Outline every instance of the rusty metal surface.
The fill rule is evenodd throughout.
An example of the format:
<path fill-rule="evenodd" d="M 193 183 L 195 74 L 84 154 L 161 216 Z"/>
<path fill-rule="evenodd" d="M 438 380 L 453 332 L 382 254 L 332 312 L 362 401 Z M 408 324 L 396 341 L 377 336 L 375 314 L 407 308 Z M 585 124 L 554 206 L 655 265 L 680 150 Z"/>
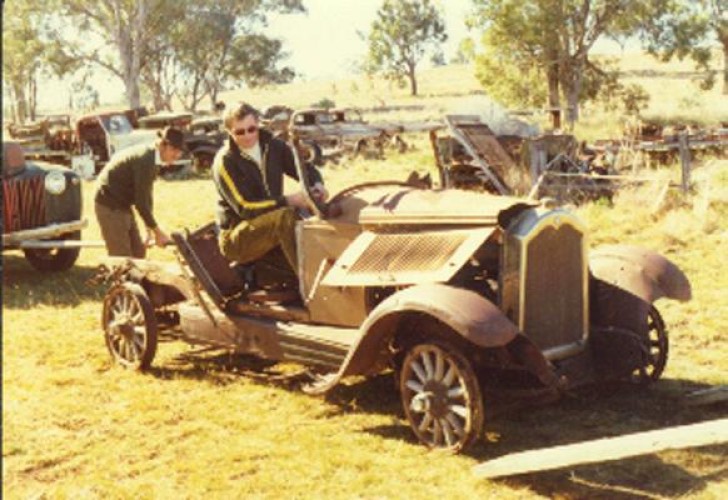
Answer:
<path fill-rule="evenodd" d="M 633 294 L 645 301 L 650 303 L 662 297 L 672 298 L 681 301 L 687 301 L 691 299 L 691 285 L 684 273 L 674 264 L 662 255 L 647 249 L 623 245 L 611 245 L 597 248 L 590 253 L 589 263 L 592 274 L 600 280 Z"/>
<path fill-rule="evenodd" d="M 472 291 L 441 284 L 415 286 L 396 293 L 386 299 L 375 308 L 360 329 L 360 336 L 337 373 L 324 383 L 308 390 L 310 393 L 321 394 L 333 388 L 343 377 L 360 374 L 364 375 L 375 372 L 380 368 L 379 363 L 386 353 L 388 342 L 394 335 L 399 322 L 406 313 L 417 312 L 431 317 L 447 325 L 460 335 L 475 345 L 482 347 L 490 347 L 503 346 L 515 338 L 519 330 L 494 304 Z"/>
<path fill-rule="evenodd" d="M 487 193 L 452 189 L 438 190 L 426 190 L 393 185 L 391 186 L 376 186 L 348 189 L 345 196 L 337 197 L 342 211 L 333 220 L 369 225 L 398 224 L 414 224 L 491 225 L 497 224 L 497 217 L 500 212 L 518 204 L 526 203 L 536 207 L 538 202 L 531 202 L 518 198 L 492 195 Z"/>
<path fill-rule="evenodd" d="M 407 233 L 389 233 L 379 234 L 367 231 L 361 234 L 342 254 L 322 281 L 323 286 L 387 286 L 434 282 L 446 282 L 459 270 L 481 244 L 495 231 L 495 227 L 475 229 L 462 229 Z"/>

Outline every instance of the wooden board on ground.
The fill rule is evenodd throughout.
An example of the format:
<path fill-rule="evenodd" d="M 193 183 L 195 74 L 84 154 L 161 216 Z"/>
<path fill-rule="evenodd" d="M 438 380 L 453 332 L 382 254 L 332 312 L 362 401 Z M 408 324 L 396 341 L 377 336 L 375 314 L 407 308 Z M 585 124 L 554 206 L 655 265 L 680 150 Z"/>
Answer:
<path fill-rule="evenodd" d="M 694 424 L 644 432 L 554 447 L 511 454 L 479 464 L 473 468 L 474 475 L 481 477 L 493 478 L 554 469 L 571 466 L 614 460 L 667 450 L 718 444 L 728 442 L 728 418 Z"/>

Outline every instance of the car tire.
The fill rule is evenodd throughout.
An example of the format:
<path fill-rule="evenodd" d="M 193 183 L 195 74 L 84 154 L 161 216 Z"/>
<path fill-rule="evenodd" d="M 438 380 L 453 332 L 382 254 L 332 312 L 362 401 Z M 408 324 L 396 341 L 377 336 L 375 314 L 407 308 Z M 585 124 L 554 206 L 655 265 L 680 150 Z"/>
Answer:
<path fill-rule="evenodd" d="M 479 381 L 469 361 L 458 349 L 443 341 L 433 340 L 412 346 L 406 353 L 399 371 L 399 385 L 401 400 L 406 417 L 418 440 L 428 448 L 457 453 L 467 448 L 480 436 L 484 422 L 483 399 Z"/>
<path fill-rule="evenodd" d="M 43 272 L 56 272 L 68 270 L 74 265 L 80 254 L 80 246 L 73 248 L 37 249 L 23 249 L 24 254 L 29 263 L 37 270 Z M 63 236 L 61 239 L 78 241 L 81 237 L 81 232 L 77 231 Z"/>
<path fill-rule="evenodd" d="M 148 296 L 144 289 L 138 283 L 124 282 L 111 288 L 104 297 L 102 317 L 102 325 L 107 348 L 114 361 L 124 367 L 141 371 L 149 368 L 156 354 L 158 342 L 158 325 L 154 309 Z"/>

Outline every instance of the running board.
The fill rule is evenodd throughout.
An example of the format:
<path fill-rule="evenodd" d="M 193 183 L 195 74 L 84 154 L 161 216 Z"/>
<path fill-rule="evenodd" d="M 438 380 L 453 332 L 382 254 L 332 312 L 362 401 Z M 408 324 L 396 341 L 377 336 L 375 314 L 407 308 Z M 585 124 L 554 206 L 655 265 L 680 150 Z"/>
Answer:
<path fill-rule="evenodd" d="M 278 325 L 278 332 L 279 342 L 285 359 L 306 364 L 313 364 L 338 369 L 355 343 L 359 335 L 359 330 L 354 328 L 342 328 L 288 323 Z"/>

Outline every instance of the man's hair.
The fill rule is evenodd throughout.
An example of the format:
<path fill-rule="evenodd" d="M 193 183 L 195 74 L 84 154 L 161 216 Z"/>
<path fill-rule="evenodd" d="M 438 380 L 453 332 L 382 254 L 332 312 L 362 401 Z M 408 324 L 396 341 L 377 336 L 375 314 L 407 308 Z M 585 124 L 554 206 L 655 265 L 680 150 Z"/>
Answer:
<path fill-rule="evenodd" d="M 259 111 L 251 105 L 245 102 L 241 102 L 227 110 L 224 116 L 224 124 L 226 129 L 230 130 L 234 121 L 240 120 L 249 115 L 253 115 L 256 120 L 258 120 L 260 115 Z"/>

